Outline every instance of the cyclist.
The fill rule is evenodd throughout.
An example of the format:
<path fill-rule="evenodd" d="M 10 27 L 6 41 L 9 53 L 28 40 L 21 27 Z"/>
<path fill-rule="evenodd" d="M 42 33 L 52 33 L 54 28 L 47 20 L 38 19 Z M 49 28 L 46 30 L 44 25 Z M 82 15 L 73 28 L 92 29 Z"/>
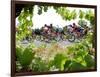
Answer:
<path fill-rule="evenodd" d="M 72 28 L 73 28 L 73 32 L 75 32 L 76 33 L 79 38 L 81 34 L 83 29 L 80 27 L 78 27 L 74 22 Z"/>
<path fill-rule="evenodd" d="M 46 23 L 43 28 L 43 31 L 47 33 L 48 29 L 48 27 Z"/>
<path fill-rule="evenodd" d="M 85 25 L 85 27 L 83 33 L 85 35 L 86 35 L 89 29 L 88 26 Z"/>

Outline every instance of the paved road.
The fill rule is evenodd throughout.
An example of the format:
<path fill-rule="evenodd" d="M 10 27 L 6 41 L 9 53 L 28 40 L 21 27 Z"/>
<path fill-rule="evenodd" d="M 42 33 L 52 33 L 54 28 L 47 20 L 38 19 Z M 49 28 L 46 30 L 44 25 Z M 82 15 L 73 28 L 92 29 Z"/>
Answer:
<path fill-rule="evenodd" d="M 46 44 L 47 46 L 51 46 L 51 43 L 54 43 L 52 42 L 49 43 L 47 42 L 36 40 L 34 40 L 33 44 L 38 47 L 39 46 L 43 45 L 41 44 Z M 68 40 L 64 41 L 59 41 L 55 43 L 59 43 L 57 44 L 62 47 L 72 45 L 73 43 L 74 42 L 70 42 Z M 26 45 L 30 43 L 26 40 L 25 40 L 21 43 L 24 45 Z"/>

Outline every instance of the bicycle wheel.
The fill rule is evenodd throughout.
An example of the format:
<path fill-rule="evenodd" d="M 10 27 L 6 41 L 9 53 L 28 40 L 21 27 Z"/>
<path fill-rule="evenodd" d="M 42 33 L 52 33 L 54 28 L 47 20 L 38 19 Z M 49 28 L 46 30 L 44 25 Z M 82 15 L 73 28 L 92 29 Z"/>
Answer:
<path fill-rule="evenodd" d="M 37 35 L 36 38 L 36 40 L 40 41 L 41 40 L 41 36 L 39 35 Z"/>
<path fill-rule="evenodd" d="M 73 34 L 68 34 L 68 41 L 73 42 L 75 41 L 75 35 Z"/>

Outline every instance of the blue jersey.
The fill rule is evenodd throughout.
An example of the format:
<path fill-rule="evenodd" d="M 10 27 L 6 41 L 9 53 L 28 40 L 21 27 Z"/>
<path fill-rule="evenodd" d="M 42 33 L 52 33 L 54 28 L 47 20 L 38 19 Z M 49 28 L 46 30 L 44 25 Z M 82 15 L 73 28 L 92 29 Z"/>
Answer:
<path fill-rule="evenodd" d="M 82 33 L 84 29 L 83 30 L 80 26 L 79 28 L 78 26 L 77 31 Z"/>

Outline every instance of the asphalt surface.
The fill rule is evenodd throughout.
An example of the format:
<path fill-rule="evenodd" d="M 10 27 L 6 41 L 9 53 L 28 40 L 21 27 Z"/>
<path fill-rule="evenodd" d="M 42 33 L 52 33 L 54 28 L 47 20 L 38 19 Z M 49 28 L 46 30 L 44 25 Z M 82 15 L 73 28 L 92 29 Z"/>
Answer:
<path fill-rule="evenodd" d="M 70 42 L 67 40 L 63 41 L 63 40 L 56 42 L 57 41 L 52 41 L 48 42 L 44 41 L 35 40 L 34 39 L 33 44 L 38 47 L 44 44 L 48 45 L 46 46 L 51 46 L 52 43 L 56 43 L 60 46 L 63 47 L 68 46 L 73 44 L 75 42 Z M 30 43 L 26 40 L 25 40 L 20 43 L 24 45 L 25 45 L 25 46 L 29 44 Z"/>

